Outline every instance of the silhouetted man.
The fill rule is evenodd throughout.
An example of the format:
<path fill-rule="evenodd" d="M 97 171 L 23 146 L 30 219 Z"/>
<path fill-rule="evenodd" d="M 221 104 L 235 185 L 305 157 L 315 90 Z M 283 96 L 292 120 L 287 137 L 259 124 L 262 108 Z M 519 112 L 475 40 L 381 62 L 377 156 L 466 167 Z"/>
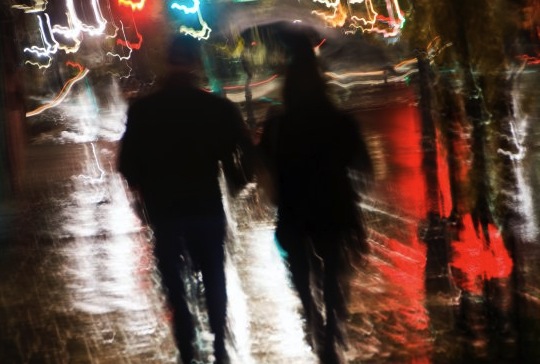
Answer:
<path fill-rule="evenodd" d="M 173 325 L 175 338 L 183 363 L 188 364 L 197 359 L 197 351 L 193 343 L 195 336 L 194 320 L 190 312 L 185 288 L 186 272 L 201 272 L 211 329 L 215 336 L 214 353 L 216 363 L 227 363 L 228 358 L 225 346 L 225 333 L 227 298 L 224 265 L 224 244 L 226 236 L 226 222 L 219 183 L 220 163 L 223 168 L 230 189 L 233 193 L 242 189 L 251 176 L 249 162 L 251 143 L 240 112 L 232 102 L 200 89 L 197 83 L 202 69 L 201 54 L 198 40 L 185 35 L 179 35 L 174 38 L 168 54 L 168 65 L 170 69 L 162 88 L 150 95 L 137 100 L 129 107 L 126 130 L 122 140 L 119 158 L 119 169 L 131 187 L 140 195 L 155 236 L 155 257 L 168 300 L 173 312 Z"/>

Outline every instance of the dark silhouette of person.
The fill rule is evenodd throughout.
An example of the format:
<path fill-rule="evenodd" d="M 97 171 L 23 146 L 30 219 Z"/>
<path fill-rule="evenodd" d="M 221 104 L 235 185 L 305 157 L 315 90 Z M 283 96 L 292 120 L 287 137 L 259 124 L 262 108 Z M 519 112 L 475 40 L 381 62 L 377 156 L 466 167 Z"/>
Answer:
<path fill-rule="evenodd" d="M 348 316 L 348 283 L 357 263 L 361 261 L 367 251 L 366 235 L 359 207 L 359 197 L 355 182 L 369 181 L 372 173 L 372 164 L 357 123 L 353 117 L 337 108 L 327 93 L 326 85 L 310 40 L 301 30 L 290 29 L 286 34 L 287 63 L 283 91 L 283 104 L 279 110 L 271 110 L 266 120 L 258 148 L 265 175 L 269 175 L 274 184 L 268 188 L 277 206 L 276 239 L 286 254 L 286 261 L 291 274 L 292 282 L 299 295 L 305 317 L 307 340 L 323 364 L 343 363 L 346 347 L 346 332 L 344 324 Z M 356 175 L 355 181 L 350 177 L 354 171 Z"/>
<path fill-rule="evenodd" d="M 240 112 L 231 101 L 201 89 L 198 84 L 202 72 L 201 49 L 198 41 L 188 35 L 176 35 L 167 54 L 169 71 L 160 89 L 133 102 L 128 109 L 126 129 L 120 144 L 119 169 L 130 186 L 140 197 L 155 238 L 154 253 L 164 289 L 173 314 L 173 331 L 182 362 L 188 364 L 201 358 L 194 344 L 195 334 L 195 321 L 190 310 L 190 302 L 186 294 L 186 274 L 201 273 L 210 327 L 214 337 L 214 351 L 215 363 L 226 363 L 230 360 L 225 347 L 226 334 L 227 302 L 224 245 L 226 241 L 226 221 L 219 181 L 222 166 L 230 194 L 235 195 L 251 180 L 250 155 L 253 151 L 249 134 Z"/>

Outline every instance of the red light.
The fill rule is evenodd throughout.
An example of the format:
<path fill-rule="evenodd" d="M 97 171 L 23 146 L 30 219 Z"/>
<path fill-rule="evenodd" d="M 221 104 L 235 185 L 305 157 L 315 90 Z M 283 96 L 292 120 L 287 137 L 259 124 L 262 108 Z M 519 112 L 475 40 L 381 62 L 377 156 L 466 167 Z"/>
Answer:
<path fill-rule="evenodd" d="M 482 294 L 484 281 L 488 279 L 509 277 L 513 268 L 513 262 L 500 234 L 499 230 L 492 223 L 488 227 L 488 235 L 487 237 L 480 233 L 474 225 L 470 213 L 463 218 L 462 226 L 458 235 L 458 240 L 452 243 L 453 256 L 451 266 L 456 269 L 455 274 L 456 282 L 460 288 L 474 294 Z"/>

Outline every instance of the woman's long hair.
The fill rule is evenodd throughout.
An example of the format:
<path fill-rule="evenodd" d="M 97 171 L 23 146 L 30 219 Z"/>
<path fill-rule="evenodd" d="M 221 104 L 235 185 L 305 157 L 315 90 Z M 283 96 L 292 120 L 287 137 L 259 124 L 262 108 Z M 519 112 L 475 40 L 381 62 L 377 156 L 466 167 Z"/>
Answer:
<path fill-rule="evenodd" d="M 285 74 L 285 80 L 283 90 L 283 101 L 286 110 L 290 112 L 299 112 L 306 111 L 315 105 L 318 109 L 322 107 L 333 107 L 327 92 L 326 82 L 321 71 L 313 46 L 309 38 L 301 33 L 290 36 L 287 49 L 288 53 L 288 62 Z"/>

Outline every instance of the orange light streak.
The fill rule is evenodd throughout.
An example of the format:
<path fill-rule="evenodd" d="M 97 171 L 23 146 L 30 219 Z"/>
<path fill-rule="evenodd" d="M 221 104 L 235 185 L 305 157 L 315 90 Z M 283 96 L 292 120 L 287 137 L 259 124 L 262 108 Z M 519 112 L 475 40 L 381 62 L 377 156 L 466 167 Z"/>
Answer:
<path fill-rule="evenodd" d="M 339 3 L 334 9 L 332 13 L 328 13 L 323 11 L 315 11 L 317 10 L 312 11 L 312 14 L 316 15 L 322 18 L 329 26 L 334 27 L 342 27 L 345 23 L 348 17 L 347 13 L 343 6 Z"/>
<path fill-rule="evenodd" d="M 37 115 L 48 109 L 56 106 L 60 104 L 64 100 L 75 83 L 83 79 L 89 72 L 89 70 L 84 68 L 81 64 L 71 62 L 67 62 L 66 65 L 80 69 L 77 75 L 67 81 L 64 85 L 62 89 L 56 97 L 50 102 L 41 106 L 34 110 L 30 111 L 26 113 L 26 117 L 29 117 Z"/>

